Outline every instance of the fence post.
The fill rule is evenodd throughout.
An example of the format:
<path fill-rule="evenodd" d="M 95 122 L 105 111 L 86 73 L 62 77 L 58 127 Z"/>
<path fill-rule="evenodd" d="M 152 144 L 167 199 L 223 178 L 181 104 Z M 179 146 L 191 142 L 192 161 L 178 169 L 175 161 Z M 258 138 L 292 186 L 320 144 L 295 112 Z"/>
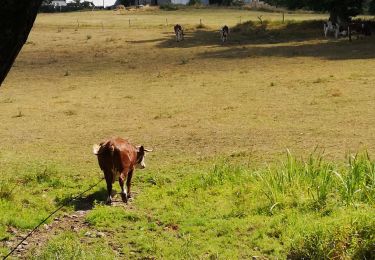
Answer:
<path fill-rule="evenodd" d="M 285 13 L 283 11 L 282 16 L 282 23 L 286 22 L 285 21 Z"/>
<path fill-rule="evenodd" d="M 242 24 L 242 16 L 240 16 L 240 24 Z"/>
<path fill-rule="evenodd" d="M 202 26 L 202 19 L 200 19 L 200 26 Z"/>
<path fill-rule="evenodd" d="M 166 17 L 166 24 L 168 27 L 168 19 Z"/>
<path fill-rule="evenodd" d="M 131 27 L 130 17 L 128 21 L 129 23 L 129 27 Z"/>

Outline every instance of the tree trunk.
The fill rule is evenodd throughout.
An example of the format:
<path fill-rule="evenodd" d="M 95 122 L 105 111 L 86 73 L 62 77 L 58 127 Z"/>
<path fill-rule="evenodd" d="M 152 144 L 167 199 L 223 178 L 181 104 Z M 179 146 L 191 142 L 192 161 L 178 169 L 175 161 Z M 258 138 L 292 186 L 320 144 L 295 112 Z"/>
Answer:
<path fill-rule="evenodd" d="M 27 39 L 36 17 L 39 8 L 43 0 L 0 0 L 0 87 L 21 49 Z"/>

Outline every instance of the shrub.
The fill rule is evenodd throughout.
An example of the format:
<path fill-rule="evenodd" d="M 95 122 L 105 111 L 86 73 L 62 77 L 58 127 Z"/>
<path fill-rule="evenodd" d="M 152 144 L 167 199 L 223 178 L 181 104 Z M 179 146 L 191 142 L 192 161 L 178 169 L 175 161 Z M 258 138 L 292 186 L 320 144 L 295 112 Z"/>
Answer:
<path fill-rule="evenodd" d="M 375 0 L 374 0 L 370 2 L 369 6 L 369 10 L 368 10 L 370 14 L 375 14 Z"/>
<path fill-rule="evenodd" d="M 190 0 L 188 4 L 188 5 L 192 6 L 195 5 L 201 5 L 201 0 Z"/>
<path fill-rule="evenodd" d="M 164 4 L 160 5 L 160 9 L 168 11 L 175 11 L 179 9 L 179 6 L 177 5 L 173 5 L 175 4 L 167 3 L 169 4 Z"/>

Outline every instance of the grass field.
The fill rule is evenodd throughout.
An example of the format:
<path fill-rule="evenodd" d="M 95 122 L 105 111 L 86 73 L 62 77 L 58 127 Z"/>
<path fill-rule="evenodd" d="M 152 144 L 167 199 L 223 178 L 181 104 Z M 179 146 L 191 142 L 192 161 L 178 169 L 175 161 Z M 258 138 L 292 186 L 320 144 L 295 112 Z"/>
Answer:
<path fill-rule="evenodd" d="M 0 255 L 6 254 L 16 237 L 32 228 L 52 210 L 99 179 L 101 175 L 96 159 L 91 152 L 91 145 L 109 136 L 128 137 L 133 143 L 155 148 L 147 159 L 148 169 L 136 171 L 134 182 L 135 198 L 129 205 L 104 206 L 105 194 L 104 182 L 89 193 L 88 197 L 63 209 L 67 214 L 85 208 L 84 220 L 86 224 L 75 230 L 68 226 L 47 232 L 45 243 L 38 245 L 30 238 L 28 250 L 16 253 L 21 257 L 75 259 L 118 258 L 177 258 L 228 259 L 257 257 L 262 258 L 370 258 L 375 256 L 374 219 L 375 165 L 371 157 L 375 152 L 375 142 L 374 37 L 356 41 L 323 39 L 321 21 L 327 16 L 314 14 L 287 14 L 285 24 L 281 23 L 281 14 L 253 12 L 233 9 L 185 9 L 171 12 L 154 10 L 133 12 L 100 11 L 57 14 L 40 14 L 28 40 L 0 91 L 0 148 Z M 172 31 L 176 22 L 186 27 L 186 40 L 176 44 Z M 218 30 L 225 23 L 232 28 L 228 43 L 221 45 Z M 87 230 L 98 230 L 106 235 L 95 237 L 87 236 Z M 264 22 L 261 26 L 258 19 L 261 14 Z M 349 156 L 360 151 L 356 158 Z M 200 18 L 204 26 L 199 30 Z"/>

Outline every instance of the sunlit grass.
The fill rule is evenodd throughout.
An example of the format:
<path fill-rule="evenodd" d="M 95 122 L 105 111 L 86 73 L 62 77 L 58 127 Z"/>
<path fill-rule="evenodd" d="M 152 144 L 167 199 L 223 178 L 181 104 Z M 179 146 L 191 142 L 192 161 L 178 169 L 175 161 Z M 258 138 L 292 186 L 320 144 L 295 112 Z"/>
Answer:
<path fill-rule="evenodd" d="M 102 230 L 115 226 L 121 226 L 123 231 L 116 235 L 116 239 L 130 244 L 130 248 L 123 248 L 126 255 L 136 252 L 145 257 L 150 256 L 173 258 L 213 256 L 244 258 L 257 255 L 296 259 L 330 257 L 337 256 L 344 257 L 373 256 L 373 238 L 371 232 L 374 221 L 371 216 L 374 212 L 374 204 L 358 195 L 349 205 L 342 195 L 342 185 L 335 175 L 336 169 L 343 169 L 342 173 L 348 177 L 353 174 L 345 164 L 337 164 L 326 160 L 321 153 L 316 152 L 305 160 L 294 156 L 288 152 L 285 160 L 265 168 L 253 169 L 228 159 L 223 159 L 213 162 L 214 166 L 194 167 L 188 169 L 184 167 L 166 172 L 158 172 L 158 180 L 146 184 L 134 203 L 136 209 L 130 211 L 119 208 L 106 209 L 101 206 L 94 209 L 88 217 L 88 221 Z M 374 165 L 363 153 L 357 156 L 362 159 L 363 165 Z M 361 168 L 361 176 L 367 176 L 369 168 Z M 271 199 L 270 193 L 276 194 L 275 201 Z M 374 183 L 366 183 L 370 187 Z M 273 178 L 276 174 L 280 178 Z M 365 181 L 364 177 L 359 182 Z M 223 242 L 227 247 L 222 247 Z"/>
<path fill-rule="evenodd" d="M 211 9 L 117 13 L 112 11 L 40 14 L 28 40 L 0 91 L 0 137 L 1 141 L 0 160 L 0 253 L 5 254 L 4 243 L 13 236 L 7 229 L 13 227 L 23 232 L 33 227 L 51 211 L 101 178 L 97 161 L 91 152 L 92 144 L 111 136 L 121 136 L 155 150 L 147 158 L 147 170 L 136 170 L 133 185 L 136 196 L 128 207 L 104 207 L 105 183 L 88 192 L 95 208 L 86 216 L 89 224 L 113 235 L 102 240 L 93 239 L 94 245 L 90 247 L 82 234 L 51 235 L 51 240 L 35 257 L 50 258 L 53 254 L 68 258 L 75 254 L 79 258 L 98 256 L 97 249 L 112 258 L 115 248 L 129 258 L 249 258 L 253 256 L 311 258 L 328 254 L 354 258 L 373 251 L 371 232 L 374 198 L 374 164 L 370 157 L 374 152 L 374 63 L 374 38 L 355 41 L 324 39 L 320 22 L 328 16 L 323 14 L 287 14 L 285 23 L 281 23 L 281 14 L 220 9 Z M 186 39 L 178 44 L 174 41 L 173 26 L 176 22 L 186 27 Z M 227 44 L 221 45 L 218 30 L 224 23 L 232 28 Z M 326 157 L 319 153 L 307 154 L 318 145 L 326 149 Z M 358 151 L 365 147 L 369 155 L 362 153 L 345 157 L 347 151 Z M 75 203 L 70 203 L 63 211 L 75 210 Z M 201 21 L 205 28 L 196 28 Z M 288 147 L 292 152 L 282 153 Z M 261 25 L 258 15 L 263 15 Z"/>

